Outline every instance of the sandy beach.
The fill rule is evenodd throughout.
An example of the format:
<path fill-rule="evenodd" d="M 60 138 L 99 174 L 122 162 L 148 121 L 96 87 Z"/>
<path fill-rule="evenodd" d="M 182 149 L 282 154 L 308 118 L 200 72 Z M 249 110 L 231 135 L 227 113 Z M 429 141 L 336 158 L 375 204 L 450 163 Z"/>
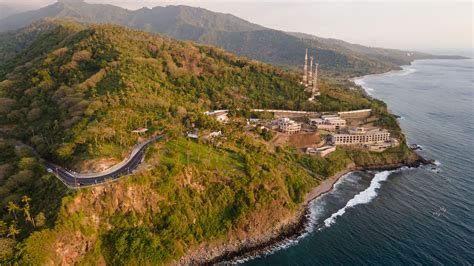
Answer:
<path fill-rule="evenodd" d="M 343 170 L 335 174 L 328 179 L 325 180 L 320 184 L 316 187 L 311 190 L 305 197 L 305 199 L 303 205 L 306 207 L 311 201 L 328 192 L 332 190 L 334 186 L 335 183 L 343 176 L 353 171 L 354 167 L 350 167 L 348 168 Z"/>

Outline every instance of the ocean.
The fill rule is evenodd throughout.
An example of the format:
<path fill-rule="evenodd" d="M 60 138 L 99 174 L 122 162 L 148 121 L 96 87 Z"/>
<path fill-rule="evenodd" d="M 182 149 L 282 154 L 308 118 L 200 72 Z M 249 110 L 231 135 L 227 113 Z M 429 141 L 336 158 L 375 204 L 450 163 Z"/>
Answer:
<path fill-rule="evenodd" d="M 289 241 L 260 256 L 243 261 L 243 265 L 351 265 L 371 264 L 384 265 L 474 265 L 474 259 L 474 64 L 474 60 L 464 60 L 419 60 L 401 70 L 379 75 L 366 76 L 355 81 L 374 97 L 385 101 L 393 113 L 400 116 L 399 121 L 409 143 L 421 145 L 423 150 L 417 151 L 426 158 L 436 160 L 437 165 L 378 172 L 356 172 L 348 174 L 339 180 L 332 191 L 311 202 L 311 222 L 305 234 L 296 240 Z"/>

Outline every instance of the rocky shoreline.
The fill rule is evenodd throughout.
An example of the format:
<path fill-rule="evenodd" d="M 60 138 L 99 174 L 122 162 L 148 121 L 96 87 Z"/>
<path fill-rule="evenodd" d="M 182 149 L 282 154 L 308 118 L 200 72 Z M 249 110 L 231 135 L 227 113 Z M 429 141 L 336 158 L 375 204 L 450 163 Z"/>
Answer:
<path fill-rule="evenodd" d="M 213 265 L 218 264 L 223 265 L 260 255 L 271 250 L 277 246 L 296 239 L 306 232 L 309 221 L 309 203 L 313 200 L 332 190 L 335 183 L 343 176 L 354 171 L 380 171 L 395 170 L 404 167 L 418 167 L 422 165 L 432 164 L 433 162 L 418 156 L 418 159 L 411 161 L 404 161 L 399 163 L 387 165 L 379 165 L 357 166 L 351 165 L 342 171 L 337 173 L 324 181 L 307 194 L 304 201 L 292 219 L 278 229 L 268 232 L 268 234 L 253 237 L 239 243 L 227 244 L 212 250 L 206 250 L 197 255 L 186 256 L 176 263 L 179 265 L 191 264 L 194 265 Z"/>

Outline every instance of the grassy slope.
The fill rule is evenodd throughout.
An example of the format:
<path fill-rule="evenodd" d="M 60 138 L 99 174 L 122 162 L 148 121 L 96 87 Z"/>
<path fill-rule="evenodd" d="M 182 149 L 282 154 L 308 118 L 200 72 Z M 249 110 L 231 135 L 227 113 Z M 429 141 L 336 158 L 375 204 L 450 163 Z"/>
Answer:
<path fill-rule="evenodd" d="M 298 84 L 298 77 L 264 64 L 240 58 L 216 48 L 175 41 L 155 35 L 111 26 L 95 25 L 87 27 L 65 21 L 46 21 L 54 25 L 31 39 L 31 46 L 0 66 L 2 78 L 0 96 L 4 104 L 0 116 L 0 124 L 13 130 L 2 130 L 2 140 L 8 148 L 1 150 L 0 192 L 21 206 L 20 197 L 26 194 L 33 198 L 31 212 L 35 218 L 42 212 L 46 214 L 44 224 L 35 228 L 21 217 L 16 225 L 23 231 L 17 238 L 20 243 L 14 250 L 16 256 L 8 258 L 21 264 L 72 263 L 77 262 L 86 264 L 101 261 L 117 264 L 141 263 L 162 264 L 178 258 L 187 250 L 205 241 L 256 234 L 273 226 L 273 221 L 290 216 L 309 190 L 331 175 L 343 169 L 353 161 L 360 165 L 396 162 L 412 155 L 404 146 L 378 154 L 341 149 L 322 160 L 295 154 L 290 148 L 270 153 L 260 139 L 254 139 L 242 133 L 242 125 L 238 122 L 223 127 L 201 111 L 216 108 L 236 108 L 261 107 L 314 110 L 344 110 L 372 107 L 382 119 L 377 122 L 399 133 L 398 126 L 383 103 L 367 98 L 358 90 L 349 91 L 328 81 L 321 84 L 322 97 L 320 104 L 310 104 L 305 100 L 308 96 Z M 73 193 L 67 191 L 32 158 L 34 154 L 16 149 L 14 143 L 20 140 L 34 147 L 44 156 L 65 164 L 73 164 L 87 159 L 117 156 L 136 142 L 137 137 L 129 135 L 130 129 L 146 125 L 153 131 L 166 132 L 169 139 L 156 145 L 147 152 L 146 165 L 140 173 L 107 186 L 83 190 Z M 192 122 L 204 132 L 222 130 L 225 138 L 212 143 L 195 143 L 182 137 Z M 0 215 L 9 225 L 15 222 L 14 215 L 2 208 Z M 12 245 L 0 237 L 0 244 L 12 251 Z M 41 191 L 46 187 L 53 189 L 48 194 Z"/>

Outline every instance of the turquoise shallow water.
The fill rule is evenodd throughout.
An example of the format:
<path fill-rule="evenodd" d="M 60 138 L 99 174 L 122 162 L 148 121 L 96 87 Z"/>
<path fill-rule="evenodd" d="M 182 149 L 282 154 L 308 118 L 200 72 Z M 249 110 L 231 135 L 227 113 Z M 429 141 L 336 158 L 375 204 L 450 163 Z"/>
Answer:
<path fill-rule="evenodd" d="M 431 265 L 474 265 L 474 97 L 474 60 L 420 60 L 402 70 L 381 75 L 367 76 L 356 81 L 373 96 L 385 101 L 393 113 L 401 116 L 399 121 L 409 141 L 423 146 L 422 155 L 439 163 L 439 173 L 428 167 L 385 172 L 356 172 L 341 178 L 333 191 L 314 201 L 311 206 L 312 224 L 307 233 L 296 242 L 287 243 L 269 253 L 242 263 L 249 265 L 324 265 L 328 264 L 351 265 L 369 264 L 388 265 L 424 264 Z"/>

